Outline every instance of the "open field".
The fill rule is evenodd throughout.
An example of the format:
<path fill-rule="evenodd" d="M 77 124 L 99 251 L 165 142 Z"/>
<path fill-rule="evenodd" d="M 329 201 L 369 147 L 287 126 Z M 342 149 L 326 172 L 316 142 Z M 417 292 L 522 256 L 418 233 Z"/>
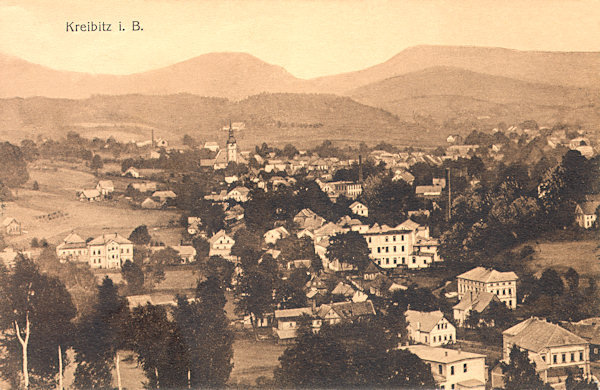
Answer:
<path fill-rule="evenodd" d="M 56 244 L 72 231 L 76 231 L 83 239 L 101 234 L 117 232 L 127 237 L 135 227 L 145 224 L 154 238 L 171 245 L 178 244 L 182 228 L 168 227 L 169 221 L 179 219 L 178 215 L 175 211 L 155 210 L 135 210 L 128 208 L 126 204 L 118 201 L 80 202 L 75 195 L 76 190 L 84 188 L 94 188 L 98 180 L 91 174 L 67 167 L 54 165 L 44 168 L 29 168 L 30 182 L 37 181 L 40 188 L 39 192 L 19 188 L 16 201 L 5 203 L 4 216 L 16 217 L 21 223 L 25 234 L 7 238 L 8 243 L 19 247 L 27 245 L 34 237 L 47 239 L 51 244 Z M 59 211 L 61 215 L 51 220 L 38 218 Z"/>
<path fill-rule="evenodd" d="M 547 268 L 553 268 L 560 272 L 564 272 L 570 267 L 574 268 L 580 275 L 596 279 L 600 277 L 600 258 L 598 258 L 600 241 L 596 240 L 590 240 L 588 241 L 546 242 L 533 245 L 535 252 L 532 259 L 528 264 L 529 269 L 536 274 L 542 272 Z"/>
<path fill-rule="evenodd" d="M 240 340 L 235 340 L 233 345 L 234 351 L 234 365 L 229 382 L 232 386 L 239 385 L 256 385 L 256 379 L 262 376 L 272 380 L 273 376 L 273 371 L 279 364 L 278 357 L 285 351 L 286 346 L 276 344 L 274 341 L 257 341 L 249 339 L 244 339 Z"/>

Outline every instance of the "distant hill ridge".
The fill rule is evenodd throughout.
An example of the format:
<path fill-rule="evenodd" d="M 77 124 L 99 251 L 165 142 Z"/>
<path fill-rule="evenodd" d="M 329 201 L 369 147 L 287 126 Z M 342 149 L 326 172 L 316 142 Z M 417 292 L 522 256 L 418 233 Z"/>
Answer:
<path fill-rule="evenodd" d="M 21 97 L 40 96 L 64 98 L 84 98 L 96 94 L 144 94 L 163 95 L 182 93 L 238 99 L 263 92 L 326 93 L 343 94 L 362 86 L 393 77 L 433 67 L 444 66 L 456 67 L 480 73 L 534 82 L 586 88 L 600 89 L 600 53 L 521 51 L 509 49 L 481 47 L 443 46 L 416 46 L 402 51 L 383 63 L 358 71 L 306 80 L 295 77 L 280 66 L 269 64 L 249 54 L 228 52 L 206 54 L 156 70 L 126 75 L 101 75 L 56 70 L 4 55 L 0 55 L 0 78 L 4 81 L 0 87 L 0 97 Z"/>

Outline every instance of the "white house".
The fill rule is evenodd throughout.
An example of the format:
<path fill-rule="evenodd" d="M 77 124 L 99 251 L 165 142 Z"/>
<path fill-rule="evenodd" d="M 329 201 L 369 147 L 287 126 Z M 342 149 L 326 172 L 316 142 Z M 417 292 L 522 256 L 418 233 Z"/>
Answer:
<path fill-rule="evenodd" d="M 129 176 L 135 178 L 140 178 L 141 176 L 141 175 L 138 169 L 134 167 L 129 167 L 126 171 L 122 173 L 122 176 Z"/>
<path fill-rule="evenodd" d="M 275 228 L 268 231 L 263 235 L 264 240 L 266 244 L 270 244 L 274 245 L 280 239 L 288 237 L 290 234 L 285 227 L 281 226 L 276 228 Z"/>
<path fill-rule="evenodd" d="M 485 355 L 456 350 L 424 345 L 414 345 L 400 348 L 407 350 L 416 355 L 426 364 L 430 367 L 431 371 L 436 382 L 436 388 L 447 390 L 452 389 L 460 389 L 485 390 L 486 386 L 487 374 L 485 364 Z"/>
<path fill-rule="evenodd" d="M 235 257 L 231 255 L 231 249 L 235 243 L 235 240 L 223 230 L 221 230 L 214 234 L 209 240 L 210 247 L 209 252 L 209 256 L 221 256 L 231 261 L 235 260 Z"/>
<path fill-rule="evenodd" d="M 407 327 L 409 339 L 416 343 L 432 346 L 438 346 L 456 342 L 456 328 L 446 319 L 441 311 L 423 312 L 411 310 L 407 310 L 406 315 Z"/>
<path fill-rule="evenodd" d="M 8 235 L 20 235 L 22 232 L 21 227 L 21 223 L 17 221 L 14 217 L 7 217 L 2 221 L 3 232 Z"/>
<path fill-rule="evenodd" d="M 474 295 L 484 291 L 494 294 L 510 309 L 515 309 L 517 301 L 517 286 L 516 284 L 518 277 L 514 272 L 500 272 L 495 270 L 482 267 L 477 267 L 457 276 L 458 290 L 459 301 L 467 294 L 473 293 Z"/>
<path fill-rule="evenodd" d="M 226 199 L 231 199 L 241 203 L 247 201 L 250 190 L 247 188 L 242 186 L 238 186 L 233 189 L 227 193 Z"/>
<path fill-rule="evenodd" d="M 70 260 L 88 262 L 89 260 L 88 250 L 87 243 L 78 235 L 74 233 L 70 233 L 62 242 L 56 246 L 56 252 L 59 259 L 64 260 Z"/>
<path fill-rule="evenodd" d="M 577 205 L 575 211 L 575 217 L 577 224 L 581 227 L 585 229 L 589 229 L 593 227 L 597 219 L 596 211 L 600 206 L 600 201 L 586 201 Z"/>
<path fill-rule="evenodd" d="M 100 191 L 101 195 L 105 196 L 109 195 L 114 192 L 115 188 L 113 183 L 112 180 L 100 180 L 97 185 L 96 188 L 99 192 Z"/>
<path fill-rule="evenodd" d="M 99 268 L 108 269 L 119 268 L 128 260 L 133 262 L 133 243 L 117 233 L 112 234 L 105 234 L 92 240 L 87 244 L 89 259 L 90 268 Z"/>
<path fill-rule="evenodd" d="M 434 263 L 443 261 L 438 254 L 439 241 L 429 237 L 429 231 L 428 227 L 421 226 L 410 219 L 394 227 L 384 225 L 380 226 L 376 224 L 367 230 L 361 233 L 367 242 L 370 252 L 370 256 L 376 264 L 385 269 L 403 267 L 410 269 L 428 268 Z"/>
<path fill-rule="evenodd" d="M 357 201 L 354 201 L 349 207 L 353 214 L 360 215 L 358 216 L 368 217 L 368 207 L 361 203 Z"/>
<path fill-rule="evenodd" d="M 589 344 L 586 340 L 563 328 L 558 325 L 550 323 L 545 320 L 532 317 L 508 329 L 503 332 L 503 360 L 508 363 L 510 359 L 510 351 L 515 344 L 523 351 L 527 351 L 530 360 L 536 363 L 536 370 L 544 381 L 553 384 L 566 379 L 568 369 L 580 370 L 584 378 L 589 378 L 590 373 Z"/>

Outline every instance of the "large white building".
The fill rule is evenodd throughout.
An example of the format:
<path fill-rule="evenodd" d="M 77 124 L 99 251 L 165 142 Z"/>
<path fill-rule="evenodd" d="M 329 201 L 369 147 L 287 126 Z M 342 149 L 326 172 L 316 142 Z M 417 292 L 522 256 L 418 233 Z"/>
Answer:
<path fill-rule="evenodd" d="M 430 237 L 428 227 L 423 227 L 410 219 L 395 227 L 390 227 L 386 225 L 380 226 L 376 224 L 362 234 L 367 242 L 370 252 L 370 256 L 376 264 L 383 268 L 390 268 L 403 267 L 411 269 L 426 268 L 433 263 L 442 261 L 438 254 L 438 250 L 439 244 L 438 240 Z"/>
<path fill-rule="evenodd" d="M 445 390 L 456 389 L 485 390 L 487 376 L 485 362 L 485 355 L 456 350 L 424 345 L 411 345 L 400 349 L 405 349 L 418 356 L 423 362 L 429 366 L 436 382 L 436 388 Z"/>
<path fill-rule="evenodd" d="M 235 261 L 235 256 L 231 256 L 231 250 L 235 242 L 232 236 L 228 235 L 224 230 L 220 230 L 220 231 L 214 234 L 209 240 L 210 247 L 209 252 L 209 256 L 221 256 L 226 259 L 231 261 Z"/>
<path fill-rule="evenodd" d="M 89 257 L 89 263 L 91 268 L 99 268 L 108 269 L 119 268 L 128 260 L 133 262 L 133 243 L 117 233 L 105 234 L 90 241 L 87 245 Z"/>
<path fill-rule="evenodd" d="M 484 291 L 494 294 L 510 309 L 515 309 L 517 302 L 517 288 L 516 284 L 518 277 L 514 272 L 502 272 L 482 267 L 477 267 L 457 276 L 458 292 L 459 301 L 467 294 L 475 296 L 479 293 Z"/>
<path fill-rule="evenodd" d="M 528 352 L 529 359 L 536 363 L 536 370 L 540 375 L 541 379 L 552 384 L 565 381 L 568 370 L 580 371 L 584 378 L 589 378 L 590 373 L 589 344 L 586 340 L 557 325 L 538 318 L 532 317 L 508 329 L 503 332 L 503 360 L 508 363 L 510 359 L 510 352 L 514 344 L 521 350 Z"/>

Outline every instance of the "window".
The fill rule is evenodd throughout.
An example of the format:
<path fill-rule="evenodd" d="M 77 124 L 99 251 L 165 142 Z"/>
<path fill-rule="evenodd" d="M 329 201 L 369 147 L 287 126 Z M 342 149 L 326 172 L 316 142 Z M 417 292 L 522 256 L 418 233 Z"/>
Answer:
<path fill-rule="evenodd" d="M 396 248 L 397 250 L 396 246 L 393 246 L 393 252 L 396 252 L 397 251 Z"/>
<path fill-rule="evenodd" d="M 368 243 L 369 243 L 373 242 L 371 241 L 371 237 L 368 237 Z"/>
<path fill-rule="evenodd" d="M 545 362 L 546 362 L 546 355 L 541 355 L 542 360 Z"/>
<path fill-rule="evenodd" d="M 401 235 L 401 240 L 404 241 L 404 235 Z"/>
<path fill-rule="evenodd" d="M 463 372 L 466 373 L 468 371 L 467 364 L 468 363 L 464 363 L 463 366 Z"/>
<path fill-rule="evenodd" d="M 454 366 L 451 366 L 450 369 L 450 375 L 454 375 Z"/>
<path fill-rule="evenodd" d="M 584 356 L 583 352 L 580 352 L 579 355 L 579 360 L 582 361 L 584 360 Z"/>
<path fill-rule="evenodd" d="M 386 246 L 385 249 L 387 254 L 388 252 L 389 254 L 389 247 Z"/>
<path fill-rule="evenodd" d="M 451 387 L 452 390 L 456 389 L 455 388 L 455 384 L 452 384 Z"/>
<path fill-rule="evenodd" d="M 566 361 L 566 354 L 564 353 L 563 352 L 561 356 L 562 358 L 562 362 L 565 363 Z"/>
<path fill-rule="evenodd" d="M 570 360 L 571 362 L 575 361 L 575 353 L 571 353 L 570 356 Z"/>
<path fill-rule="evenodd" d="M 385 242 L 388 242 L 388 238 L 387 235 L 385 238 Z"/>
<path fill-rule="evenodd" d="M 403 251 L 405 251 L 405 247 L 403 245 L 401 248 L 401 251 L 405 252 Z"/>
<path fill-rule="evenodd" d="M 557 355 L 553 355 L 553 364 L 556 364 L 557 362 Z"/>
<path fill-rule="evenodd" d="M 381 247 L 377 247 L 377 252 L 380 253 L 381 253 Z"/>
<path fill-rule="evenodd" d="M 396 236 L 394 236 L 392 237 L 394 242 L 396 241 Z"/>
<path fill-rule="evenodd" d="M 438 367 L 438 372 L 441 376 L 443 372 L 443 368 L 441 364 L 439 364 Z"/>

